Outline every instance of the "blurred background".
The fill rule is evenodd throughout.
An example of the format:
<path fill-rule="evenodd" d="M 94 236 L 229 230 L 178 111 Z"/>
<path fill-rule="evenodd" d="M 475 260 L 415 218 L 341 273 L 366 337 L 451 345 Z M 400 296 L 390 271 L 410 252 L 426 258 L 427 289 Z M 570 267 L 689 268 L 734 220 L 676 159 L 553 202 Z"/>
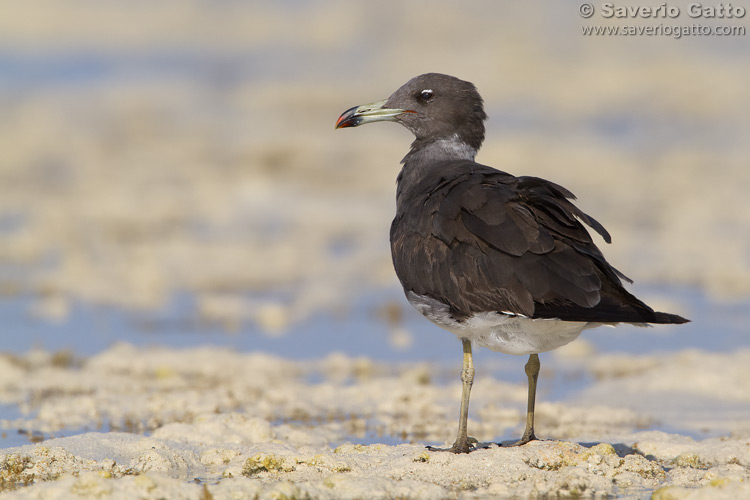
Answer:
<path fill-rule="evenodd" d="M 598 349 L 640 351 L 694 347 L 726 351 L 747 343 L 750 296 L 750 106 L 749 36 L 583 36 L 583 26 L 637 24 L 628 19 L 581 18 L 578 4 L 569 2 L 326 1 L 298 0 L 259 2 L 188 0 L 118 2 L 42 1 L 0 4 L 0 325 L 3 351 L 24 352 L 35 346 L 93 354 L 120 340 L 141 344 L 187 345 L 213 342 L 307 358 L 338 350 L 388 359 L 458 360 L 459 343 L 410 311 L 391 268 L 387 231 L 395 209 L 395 179 L 412 136 L 393 123 L 334 132 L 335 118 L 348 107 L 384 98 L 411 77 L 429 71 L 448 73 L 476 83 L 489 113 L 487 140 L 477 160 L 515 174 L 543 176 L 567 187 L 579 196 L 579 206 L 602 222 L 613 236 L 613 245 L 600 244 L 611 263 L 635 280 L 633 291 L 657 308 L 693 318 L 686 327 L 595 331 L 583 336 Z M 679 19 L 645 19 L 640 25 L 697 23 L 683 14 Z M 745 26 L 743 19 L 700 20 L 703 24 Z"/>

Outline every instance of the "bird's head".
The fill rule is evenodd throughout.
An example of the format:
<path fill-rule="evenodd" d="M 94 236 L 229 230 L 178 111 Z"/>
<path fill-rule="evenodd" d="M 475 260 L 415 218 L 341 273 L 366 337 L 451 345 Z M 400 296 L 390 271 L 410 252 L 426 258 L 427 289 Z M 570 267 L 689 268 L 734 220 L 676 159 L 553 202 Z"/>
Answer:
<path fill-rule="evenodd" d="M 400 123 L 410 130 L 416 138 L 413 148 L 435 140 L 455 138 L 477 151 L 484 138 L 484 121 L 487 116 L 483 108 L 483 101 L 473 84 L 448 75 L 436 73 L 428 73 L 413 78 L 397 90 L 386 100 L 350 108 L 337 119 L 336 128 L 353 127 L 377 121 L 394 121 Z"/>

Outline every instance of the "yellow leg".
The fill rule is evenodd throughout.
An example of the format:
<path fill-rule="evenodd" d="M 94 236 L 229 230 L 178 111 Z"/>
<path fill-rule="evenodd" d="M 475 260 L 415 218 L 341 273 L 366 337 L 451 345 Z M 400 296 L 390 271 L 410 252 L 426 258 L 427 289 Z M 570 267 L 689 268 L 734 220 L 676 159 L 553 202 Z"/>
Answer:
<path fill-rule="evenodd" d="M 473 382 L 475 372 L 473 362 L 471 342 L 468 339 L 462 338 L 463 352 L 463 362 L 461 374 L 462 386 L 462 394 L 460 407 L 459 424 L 457 436 L 456 440 L 452 447 L 443 449 L 440 448 L 428 447 L 431 451 L 449 451 L 455 453 L 468 453 L 474 449 L 474 445 L 470 441 L 468 436 L 467 427 L 470 393 Z"/>
<path fill-rule="evenodd" d="M 524 433 L 521 439 L 513 445 L 522 445 L 537 439 L 534 433 L 534 421 L 535 399 L 538 375 L 540 370 L 540 363 L 538 354 L 531 354 L 525 368 L 528 379 L 528 391 L 527 414 L 526 425 Z"/>

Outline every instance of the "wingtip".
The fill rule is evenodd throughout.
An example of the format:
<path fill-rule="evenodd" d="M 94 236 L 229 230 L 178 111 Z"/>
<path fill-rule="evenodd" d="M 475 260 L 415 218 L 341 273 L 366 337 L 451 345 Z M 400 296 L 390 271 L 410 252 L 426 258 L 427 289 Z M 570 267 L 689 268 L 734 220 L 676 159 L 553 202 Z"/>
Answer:
<path fill-rule="evenodd" d="M 654 316 L 656 320 L 655 323 L 662 324 L 684 324 L 692 321 L 681 316 L 675 314 L 660 312 L 655 312 Z"/>

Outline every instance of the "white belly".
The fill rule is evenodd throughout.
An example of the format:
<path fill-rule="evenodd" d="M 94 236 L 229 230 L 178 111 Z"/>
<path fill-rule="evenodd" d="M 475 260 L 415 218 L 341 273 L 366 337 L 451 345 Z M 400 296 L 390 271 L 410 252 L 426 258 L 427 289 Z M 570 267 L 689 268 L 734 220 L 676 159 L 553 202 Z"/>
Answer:
<path fill-rule="evenodd" d="M 602 323 L 564 321 L 556 319 L 534 319 L 510 313 L 490 312 L 483 312 L 459 322 L 452 318 L 447 305 L 428 297 L 407 292 L 407 299 L 418 311 L 435 324 L 453 333 L 460 338 L 466 338 L 476 345 L 507 354 L 524 355 L 552 350 L 567 344 L 577 338 L 584 329 L 600 326 Z"/>

